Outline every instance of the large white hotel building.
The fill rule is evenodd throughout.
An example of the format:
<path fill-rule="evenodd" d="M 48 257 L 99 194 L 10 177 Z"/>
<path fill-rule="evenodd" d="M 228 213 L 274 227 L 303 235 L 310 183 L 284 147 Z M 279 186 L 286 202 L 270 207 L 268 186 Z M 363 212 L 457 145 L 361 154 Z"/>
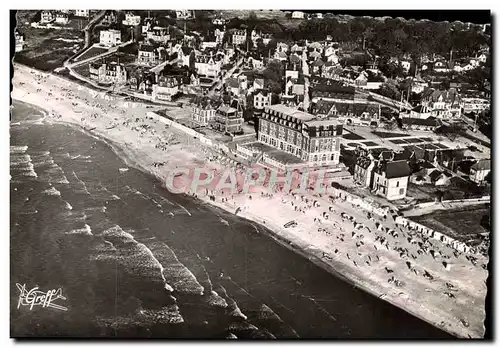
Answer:
<path fill-rule="evenodd" d="M 331 166 L 339 164 L 340 150 L 340 145 L 343 126 L 337 120 L 323 120 L 317 119 L 314 115 L 278 104 L 266 107 L 259 121 L 258 140 L 263 143 L 299 158 L 303 161 L 310 165 L 317 166 Z"/>

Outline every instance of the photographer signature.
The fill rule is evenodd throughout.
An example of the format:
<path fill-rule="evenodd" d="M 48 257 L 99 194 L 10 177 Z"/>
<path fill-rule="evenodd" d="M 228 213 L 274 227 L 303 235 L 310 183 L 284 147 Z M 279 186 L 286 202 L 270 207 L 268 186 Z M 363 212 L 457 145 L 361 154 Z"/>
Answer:
<path fill-rule="evenodd" d="M 62 294 L 62 289 L 58 288 L 57 290 L 53 289 L 46 292 L 40 291 L 38 287 L 35 287 L 28 291 L 25 284 L 21 285 L 18 283 L 15 284 L 20 292 L 18 304 L 17 308 L 19 309 L 22 306 L 29 306 L 31 311 L 35 306 L 40 306 L 44 308 L 52 308 L 64 311 L 68 311 L 67 307 L 61 306 L 53 302 L 59 299 L 66 300 L 66 298 Z"/>

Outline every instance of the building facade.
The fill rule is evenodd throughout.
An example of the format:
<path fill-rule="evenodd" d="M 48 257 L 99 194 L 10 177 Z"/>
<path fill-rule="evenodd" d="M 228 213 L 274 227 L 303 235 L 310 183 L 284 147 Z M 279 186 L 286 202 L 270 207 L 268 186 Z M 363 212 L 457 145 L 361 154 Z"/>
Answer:
<path fill-rule="evenodd" d="M 99 83 L 103 83 L 108 84 L 112 83 L 119 84 L 125 84 L 127 81 L 127 72 L 123 64 L 120 64 L 116 62 L 112 62 L 108 63 L 91 63 L 89 66 L 90 78 L 94 80 Z"/>
<path fill-rule="evenodd" d="M 157 84 L 153 84 L 152 98 L 165 101 L 171 101 L 173 97 L 175 97 L 180 91 L 180 84 L 179 80 L 175 77 L 171 76 L 159 76 Z"/>
<path fill-rule="evenodd" d="M 170 40 L 169 29 L 166 27 L 162 27 L 156 26 L 151 29 L 149 29 L 146 33 L 146 39 L 157 43 L 166 43 Z"/>
<path fill-rule="evenodd" d="M 41 12 L 41 19 L 40 23 L 45 24 L 45 23 L 49 23 L 55 20 L 55 16 L 53 12 L 53 11 L 46 10 Z"/>
<path fill-rule="evenodd" d="M 59 12 L 57 14 L 56 12 L 55 22 L 58 24 L 64 25 L 68 24 L 69 20 L 69 16 L 67 13 Z"/>
<path fill-rule="evenodd" d="M 263 113 L 259 121 L 258 140 L 263 143 L 295 156 L 299 158 L 303 161 L 311 165 L 338 165 L 340 156 L 340 142 L 342 134 L 342 126 L 336 120 L 317 120 L 315 116 L 283 105 L 272 105 L 265 108 Z"/>
<path fill-rule="evenodd" d="M 218 77 L 220 73 L 221 69 L 221 64 L 222 60 L 217 61 L 215 57 L 206 55 L 197 55 L 195 62 L 195 67 L 199 75 L 210 77 Z"/>
<path fill-rule="evenodd" d="M 216 112 L 215 108 L 211 105 L 210 101 L 202 101 L 198 103 L 193 107 L 192 116 L 192 120 L 196 123 L 201 126 L 208 126 L 209 122 L 211 122 L 215 117 L 215 112 Z"/>
<path fill-rule="evenodd" d="M 491 160 L 487 159 L 482 159 L 478 161 L 478 162 L 471 166 L 469 176 L 470 180 L 480 185 L 485 183 L 487 175 L 490 173 L 491 169 Z"/>
<path fill-rule="evenodd" d="M 211 124 L 214 129 L 224 133 L 228 133 L 233 134 L 237 133 L 242 132 L 242 126 L 244 121 L 241 112 L 234 108 L 224 105 L 219 107 L 215 113 L 215 116 Z"/>
<path fill-rule="evenodd" d="M 246 30 L 237 30 L 233 32 L 232 37 L 232 41 L 233 45 L 242 45 L 246 44 L 247 37 L 247 33 Z"/>
<path fill-rule="evenodd" d="M 354 169 L 354 180 L 362 186 L 371 190 L 371 192 L 384 197 L 388 200 L 395 200 L 405 198 L 411 171 L 407 159 L 401 159 L 402 156 L 397 156 L 393 153 L 383 153 L 376 159 L 367 149 L 357 148 L 357 157 Z"/>
<path fill-rule="evenodd" d="M 139 25 L 141 21 L 141 17 L 139 15 L 135 15 L 132 13 L 127 13 L 125 14 L 125 18 L 122 22 L 123 25 L 128 26 L 135 26 Z"/>
<path fill-rule="evenodd" d="M 15 33 L 15 52 L 19 52 L 23 50 L 24 46 L 24 35 L 20 33 L 16 30 Z"/>
<path fill-rule="evenodd" d="M 100 40 L 99 45 L 107 47 L 111 47 L 122 44 L 121 43 L 121 32 L 118 30 L 112 29 L 108 29 L 110 30 L 101 30 L 100 33 Z"/>
<path fill-rule="evenodd" d="M 89 17 L 89 10 L 75 10 L 75 16 L 78 17 Z"/>
<path fill-rule="evenodd" d="M 271 105 L 271 94 L 269 91 L 265 91 L 261 90 L 256 94 L 254 96 L 254 108 L 260 110 L 264 109 L 266 107 Z"/>

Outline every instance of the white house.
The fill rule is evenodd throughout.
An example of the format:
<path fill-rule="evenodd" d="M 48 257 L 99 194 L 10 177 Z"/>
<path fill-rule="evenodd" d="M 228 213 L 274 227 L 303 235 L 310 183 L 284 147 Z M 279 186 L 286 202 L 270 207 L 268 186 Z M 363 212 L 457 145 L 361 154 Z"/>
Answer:
<path fill-rule="evenodd" d="M 404 72 L 407 73 L 409 72 L 411 65 L 411 61 L 407 60 L 403 60 L 401 61 L 400 62 L 400 63 Z"/>
<path fill-rule="evenodd" d="M 219 76 L 221 70 L 221 66 L 222 60 L 216 60 L 215 57 L 206 55 L 196 55 L 195 67 L 198 74 L 210 77 L 215 77 Z"/>
<path fill-rule="evenodd" d="M 90 10 L 75 10 L 75 16 L 78 17 L 89 17 L 90 12 L 88 11 Z"/>
<path fill-rule="evenodd" d="M 292 12 L 292 18 L 295 19 L 304 19 L 305 15 L 305 13 L 300 11 L 296 11 Z"/>
<path fill-rule="evenodd" d="M 401 160 L 397 161 L 382 161 L 375 167 L 372 186 L 372 192 L 382 196 L 390 200 L 395 200 L 404 198 L 406 195 L 409 177 L 411 172 L 411 170 L 406 160 Z"/>
<path fill-rule="evenodd" d="M 58 24 L 64 25 L 68 24 L 69 20 L 69 15 L 66 13 L 62 12 L 58 12 L 57 14 L 56 12 L 55 22 Z"/>
<path fill-rule="evenodd" d="M 187 19 L 195 17 L 192 10 L 176 10 L 176 18 L 181 19 Z"/>
<path fill-rule="evenodd" d="M 23 50 L 24 46 L 24 35 L 20 33 L 16 30 L 15 33 L 15 52 L 19 52 Z"/>
<path fill-rule="evenodd" d="M 232 37 L 232 41 L 233 45 L 241 45 L 246 43 L 247 38 L 247 34 L 246 30 L 237 30 L 233 32 Z"/>
<path fill-rule="evenodd" d="M 53 12 L 53 11 L 46 10 L 41 12 L 41 19 L 40 23 L 42 24 L 49 23 L 55 20 L 55 16 Z"/>
<path fill-rule="evenodd" d="M 169 76 L 159 76 L 158 83 L 153 85 L 152 98 L 155 99 L 167 101 L 171 101 L 173 97 L 179 93 L 179 81 L 175 77 Z"/>
<path fill-rule="evenodd" d="M 108 83 L 123 84 L 127 82 L 127 72 L 123 64 L 120 64 L 116 62 L 112 62 L 108 63 L 91 63 L 89 66 L 90 78 L 100 83 Z"/>
<path fill-rule="evenodd" d="M 155 26 L 151 29 L 150 29 L 146 32 L 146 36 L 147 40 L 160 43 L 166 43 L 170 40 L 169 29 L 168 27 L 163 27 Z"/>
<path fill-rule="evenodd" d="M 122 44 L 121 43 L 121 34 L 120 30 L 112 29 L 108 29 L 110 30 L 101 30 L 100 33 L 100 40 L 99 45 L 107 47 L 111 47 Z"/>
<path fill-rule="evenodd" d="M 215 30 L 215 40 L 217 44 L 222 44 L 225 32 L 217 28 Z"/>
<path fill-rule="evenodd" d="M 216 109 L 212 105 L 209 100 L 202 100 L 197 103 L 193 108 L 192 115 L 192 120 L 201 126 L 207 126 L 209 122 L 215 118 L 215 113 Z"/>
<path fill-rule="evenodd" d="M 491 169 L 491 160 L 489 159 L 481 159 L 470 168 L 470 172 L 469 176 L 470 180 L 474 182 L 479 184 L 483 184 L 485 182 L 486 176 L 490 173 Z"/>
<path fill-rule="evenodd" d="M 490 101 L 486 99 L 478 98 L 464 98 L 462 99 L 463 103 L 463 109 L 464 113 L 479 113 L 485 110 L 491 109 L 490 108 Z"/>
<path fill-rule="evenodd" d="M 135 26 L 139 25 L 141 21 L 141 17 L 138 15 L 134 15 L 134 14 L 129 12 L 125 14 L 125 18 L 122 22 L 123 25 L 128 26 Z"/>
<path fill-rule="evenodd" d="M 270 105 L 271 105 L 271 94 L 269 91 L 261 90 L 259 92 L 254 95 L 254 108 L 257 109 L 261 110 Z"/>

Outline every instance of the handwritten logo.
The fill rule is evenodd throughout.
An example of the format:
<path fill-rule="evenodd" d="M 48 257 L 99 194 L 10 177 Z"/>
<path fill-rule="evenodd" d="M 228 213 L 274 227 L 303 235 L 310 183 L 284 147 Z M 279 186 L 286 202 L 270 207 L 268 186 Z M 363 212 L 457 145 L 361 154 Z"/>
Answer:
<path fill-rule="evenodd" d="M 29 306 L 31 311 L 35 306 L 40 306 L 43 308 L 52 308 L 64 311 L 68 310 L 66 307 L 59 305 L 53 302 L 59 299 L 66 300 L 66 298 L 62 294 L 62 289 L 58 288 L 57 290 L 53 289 L 46 292 L 40 291 L 38 287 L 35 287 L 28 291 L 25 284 L 21 285 L 17 283 L 15 284 L 20 292 L 18 304 L 17 308 L 19 309 L 22 306 Z"/>

